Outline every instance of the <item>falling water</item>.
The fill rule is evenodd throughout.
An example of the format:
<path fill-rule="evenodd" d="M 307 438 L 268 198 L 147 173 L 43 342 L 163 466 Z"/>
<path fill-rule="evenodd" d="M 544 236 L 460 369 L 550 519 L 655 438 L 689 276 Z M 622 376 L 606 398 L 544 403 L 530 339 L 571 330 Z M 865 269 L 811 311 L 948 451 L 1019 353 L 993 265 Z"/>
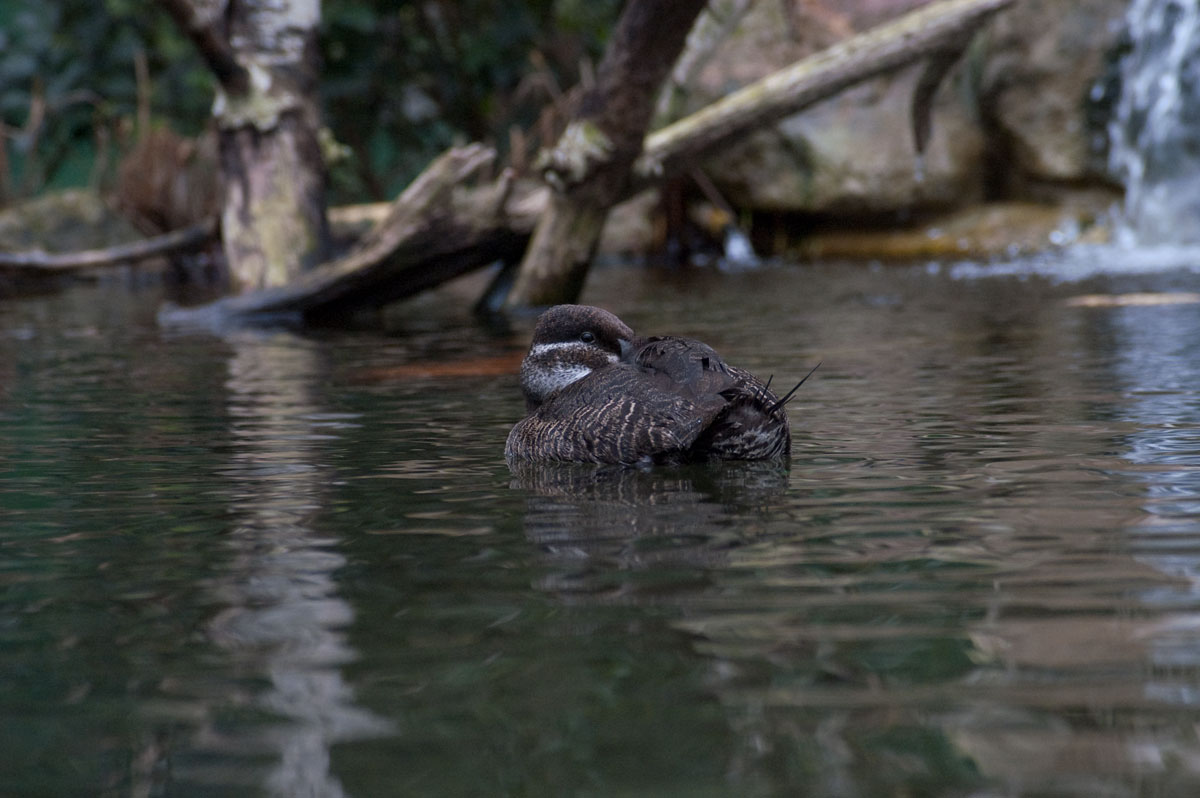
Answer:
<path fill-rule="evenodd" d="M 1110 166 L 1126 187 L 1124 236 L 1133 244 L 1200 244 L 1200 4 L 1194 0 L 1133 0 L 1126 17 L 1131 47 L 1120 63 L 1121 94 L 1110 125 Z"/>

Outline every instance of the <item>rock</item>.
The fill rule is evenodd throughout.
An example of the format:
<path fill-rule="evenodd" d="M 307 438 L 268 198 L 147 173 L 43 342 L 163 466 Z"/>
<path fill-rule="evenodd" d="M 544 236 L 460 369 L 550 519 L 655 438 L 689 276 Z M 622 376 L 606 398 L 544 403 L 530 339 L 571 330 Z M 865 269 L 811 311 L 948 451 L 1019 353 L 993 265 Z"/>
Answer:
<path fill-rule="evenodd" d="M 1087 101 L 1122 30 L 1128 0 L 1082 0 L 1070 4 L 1057 0 L 1023 0 L 994 20 L 988 35 L 981 87 L 982 116 L 994 127 L 991 137 L 1001 139 L 992 148 L 993 153 L 1006 145 L 1012 156 L 1008 165 L 1021 179 L 1047 181 L 1100 180 L 1104 175 L 1104 164 L 1094 156 L 1098 150 L 1094 137 L 1103 133 L 1087 125 Z"/>
<path fill-rule="evenodd" d="M 137 240 L 143 237 L 131 224 L 109 206 L 96 194 L 88 190 L 75 189 L 48 193 L 0 211 L 0 250 L 9 251 L 40 249 L 52 252 L 67 252 L 105 247 Z"/>
<path fill-rule="evenodd" d="M 794 251 L 802 257 L 825 260 L 841 259 L 895 261 L 961 259 L 985 259 L 998 256 L 1011 257 L 1079 243 L 1101 243 L 1108 240 L 1108 228 L 1099 221 L 1102 215 L 1097 208 L 1084 205 L 1048 205 L 1023 202 L 999 202 L 954 211 L 936 220 L 914 228 L 817 232 L 804 238 Z"/>
<path fill-rule="evenodd" d="M 0 211 L 0 251 L 20 251 L 38 249 L 53 252 L 67 252 L 100 248 L 143 238 L 120 214 L 113 210 L 95 193 L 85 190 L 66 190 L 47 194 L 11 206 Z M 63 286 L 78 278 L 78 274 L 49 273 L 0 270 L 0 297 L 43 291 Z"/>
<path fill-rule="evenodd" d="M 729 152 L 705 165 L 705 169 L 734 205 L 759 210 L 805 212 L 842 215 L 873 215 L 912 211 L 939 210 L 982 198 L 984 139 L 966 107 L 955 98 L 937 101 L 931 140 L 923 156 L 918 155 L 913 144 L 908 103 L 918 72 L 908 69 L 898 75 L 851 89 L 833 100 L 784 121 L 771 130 L 759 133 Z"/>
<path fill-rule="evenodd" d="M 921 66 L 913 66 L 859 86 L 757 134 L 703 165 L 706 172 L 736 206 L 757 210 L 844 215 L 905 215 L 949 210 L 987 198 L 1044 199 L 1042 195 L 1022 194 L 1031 184 L 1103 182 L 1094 157 L 1093 131 L 1086 123 L 1086 99 L 1119 32 L 1124 3 L 1117 0 L 1088 0 L 1070 4 L 1053 0 L 1023 0 L 994 19 L 938 91 L 934 105 L 932 138 L 923 157 L 914 152 L 910 118 L 911 95 Z M 718 0 L 691 38 L 675 75 L 678 112 L 692 110 L 850 35 L 889 20 L 924 3 L 912 0 L 855 0 L 842 4 Z"/>
<path fill-rule="evenodd" d="M 658 217 L 656 211 L 660 202 L 658 190 L 646 190 L 614 207 L 608 215 L 598 245 L 598 252 L 608 255 L 620 255 L 641 254 L 652 250 L 662 237 L 661 225 L 655 224 Z"/>

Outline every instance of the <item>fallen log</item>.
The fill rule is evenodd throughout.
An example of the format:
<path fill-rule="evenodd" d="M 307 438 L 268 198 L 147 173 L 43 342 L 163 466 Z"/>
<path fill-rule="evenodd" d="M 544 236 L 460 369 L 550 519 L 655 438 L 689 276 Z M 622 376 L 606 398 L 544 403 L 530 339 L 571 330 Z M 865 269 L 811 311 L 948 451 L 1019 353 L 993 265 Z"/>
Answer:
<path fill-rule="evenodd" d="M 921 60 L 930 63 L 914 97 L 913 122 L 914 146 L 919 146 L 927 135 L 933 89 L 983 23 L 1015 0 L 945 0 L 915 10 L 890 23 L 860 34 L 746 87 L 692 115 L 649 135 L 622 199 L 655 182 L 678 175 L 704 157 L 752 131 L 794 114 L 859 82 Z M 228 299 L 230 311 L 320 314 L 322 300 L 336 296 L 342 304 L 358 298 L 398 300 L 476 267 L 520 257 L 536 220 L 549 204 L 549 190 L 513 192 L 494 188 L 483 191 L 501 196 L 502 201 L 483 204 L 490 209 L 481 219 L 478 210 L 457 209 L 437 221 L 455 241 L 451 254 L 430 220 L 389 236 L 400 248 L 401 255 L 391 262 L 402 266 L 394 273 L 372 264 L 367 252 L 361 253 L 353 267 L 348 261 L 315 281 L 302 278 L 297 284 L 259 299 L 249 296 Z M 406 192 L 380 230 L 406 217 Z M 373 295 L 369 287 L 375 278 L 393 282 Z M 513 249 L 478 250 L 496 245 L 503 238 Z M 342 278 L 355 287 L 344 291 L 335 287 Z M 354 275 L 354 269 L 371 267 L 370 275 Z M 386 255 L 386 247 L 376 246 L 369 251 Z M 421 252 L 430 240 L 441 245 Z"/>
<path fill-rule="evenodd" d="M 213 241 L 216 233 L 216 220 L 212 219 L 188 227 L 138 241 L 103 248 L 63 253 L 51 253 L 40 250 L 13 252 L 0 252 L 0 269 L 6 270 L 63 273 L 130 263 L 174 253 L 201 249 Z"/>
<path fill-rule="evenodd" d="M 439 157 L 393 202 L 387 216 L 347 254 L 304 273 L 286 285 L 227 297 L 199 308 L 164 307 L 159 317 L 164 324 L 220 328 L 238 320 L 286 320 L 315 323 L 333 323 L 365 309 L 378 308 L 497 261 L 517 258 L 527 242 L 533 222 L 531 217 L 523 230 L 511 223 L 515 217 L 505 210 L 512 200 L 513 180 L 510 174 L 476 192 L 455 191 L 496 158 L 494 150 L 479 144 L 450 150 Z"/>

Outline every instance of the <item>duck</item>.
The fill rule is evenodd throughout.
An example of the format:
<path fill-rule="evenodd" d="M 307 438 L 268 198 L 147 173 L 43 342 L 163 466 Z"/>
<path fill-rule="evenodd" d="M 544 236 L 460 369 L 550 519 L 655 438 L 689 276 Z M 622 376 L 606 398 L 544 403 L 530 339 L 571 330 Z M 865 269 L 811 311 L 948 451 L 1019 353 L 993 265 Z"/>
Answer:
<path fill-rule="evenodd" d="M 807 376 L 782 398 L 747 370 L 728 364 L 711 346 L 694 339 L 676 336 L 640 337 L 616 315 L 597 306 L 555 305 L 538 316 L 528 351 L 519 368 L 527 414 L 509 431 L 504 452 L 508 464 L 561 462 L 644 465 L 720 460 L 790 460 L 791 434 L 785 407 Z"/>

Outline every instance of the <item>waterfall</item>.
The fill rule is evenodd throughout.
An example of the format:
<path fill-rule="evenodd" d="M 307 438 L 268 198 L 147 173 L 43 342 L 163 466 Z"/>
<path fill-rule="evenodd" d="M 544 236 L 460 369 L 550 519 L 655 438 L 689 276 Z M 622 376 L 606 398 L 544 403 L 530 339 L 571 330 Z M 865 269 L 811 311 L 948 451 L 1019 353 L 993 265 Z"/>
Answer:
<path fill-rule="evenodd" d="M 1130 48 L 1120 61 L 1121 93 L 1109 125 L 1110 167 L 1126 188 L 1123 239 L 1143 244 L 1200 244 L 1200 0 L 1133 0 L 1127 14 Z"/>

